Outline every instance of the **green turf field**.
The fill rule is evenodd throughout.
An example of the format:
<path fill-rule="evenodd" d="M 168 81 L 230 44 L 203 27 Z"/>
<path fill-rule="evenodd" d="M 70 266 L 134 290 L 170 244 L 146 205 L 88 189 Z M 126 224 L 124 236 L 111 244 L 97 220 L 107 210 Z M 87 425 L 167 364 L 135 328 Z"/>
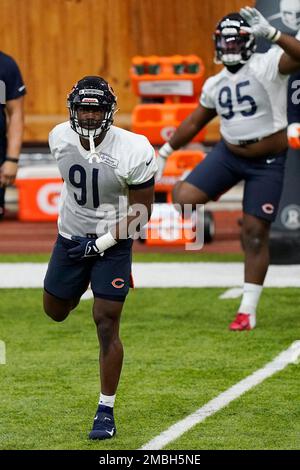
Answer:
<path fill-rule="evenodd" d="M 136 449 L 228 388 L 265 364 L 300 337 L 299 289 L 265 289 L 261 300 L 257 330 L 234 334 L 226 329 L 238 304 L 238 300 L 218 300 L 221 289 L 138 289 L 130 293 L 124 312 L 121 333 L 125 348 L 125 361 L 116 404 L 117 437 L 109 441 L 91 442 L 87 439 L 98 399 L 98 348 L 95 331 L 90 312 L 92 301 L 82 301 L 79 307 L 64 323 L 54 323 L 42 313 L 40 289 L 1 289 L 0 294 L 0 340 L 5 341 L 7 349 L 7 365 L 0 365 L 0 449 Z M 300 365 L 290 365 L 184 435 L 178 440 L 168 445 L 167 449 L 300 449 L 300 414 L 299 399 Z"/>
<path fill-rule="evenodd" d="M 216 253 L 191 253 L 184 252 L 180 253 L 133 253 L 133 261 L 138 262 L 239 262 L 243 261 L 243 254 L 235 253 L 224 253 L 220 254 Z M 4 254 L 0 253 L 0 263 L 32 262 L 49 262 L 50 254 L 41 253 L 39 254 Z"/>

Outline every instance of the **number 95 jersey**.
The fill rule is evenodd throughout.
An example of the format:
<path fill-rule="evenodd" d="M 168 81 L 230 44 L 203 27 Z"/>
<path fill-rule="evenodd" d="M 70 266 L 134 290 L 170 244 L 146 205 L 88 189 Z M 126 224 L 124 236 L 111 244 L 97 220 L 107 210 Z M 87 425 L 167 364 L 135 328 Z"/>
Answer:
<path fill-rule="evenodd" d="M 278 67 L 283 50 L 279 46 L 274 46 L 265 54 L 254 53 L 246 63 L 235 73 L 231 73 L 225 68 L 218 74 L 209 78 L 205 83 L 199 102 L 206 108 L 212 108 L 216 110 L 221 119 L 221 133 L 225 140 L 238 146 L 242 141 L 254 139 L 261 139 L 287 127 L 287 90 L 288 76 L 280 74 Z"/>
<path fill-rule="evenodd" d="M 60 173 L 64 181 L 59 206 L 58 230 L 62 236 L 70 239 L 72 235 L 87 236 L 91 234 L 102 235 L 118 221 L 128 214 L 128 190 L 146 187 L 154 184 L 153 177 L 157 170 L 155 152 L 146 137 L 112 126 L 107 133 L 103 140 L 95 149 L 98 158 L 90 158 L 90 151 L 85 150 L 81 144 L 79 136 L 72 130 L 69 121 L 56 126 L 49 134 L 49 144 L 51 152 L 57 161 Z"/>

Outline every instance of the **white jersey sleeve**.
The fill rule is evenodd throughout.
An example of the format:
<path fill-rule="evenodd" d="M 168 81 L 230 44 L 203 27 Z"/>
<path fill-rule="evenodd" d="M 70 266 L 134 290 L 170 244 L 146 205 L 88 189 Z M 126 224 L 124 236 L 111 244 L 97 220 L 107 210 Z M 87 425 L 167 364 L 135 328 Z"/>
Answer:
<path fill-rule="evenodd" d="M 256 64 L 257 70 L 257 74 L 261 79 L 265 79 L 268 81 L 273 81 L 277 79 L 278 75 L 280 75 L 279 68 L 279 62 L 281 57 L 284 52 L 283 49 L 275 45 L 269 49 L 266 53 L 262 54 L 256 54 L 255 57 L 257 62 Z"/>
<path fill-rule="evenodd" d="M 138 145 L 135 150 L 135 154 L 132 159 L 133 160 L 126 179 L 128 186 L 140 185 L 152 179 L 154 176 L 158 168 L 157 166 L 154 148 L 150 145 L 149 141 L 145 137 L 144 145 Z"/>
<path fill-rule="evenodd" d="M 200 103 L 203 107 L 211 109 L 215 109 L 216 105 L 215 104 L 215 76 L 208 78 L 204 84 L 200 98 Z"/>
<path fill-rule="evenodd" d="M 69 131 L 70 133 L 70 125 L 68 121 L 63 123 L 62 123 L 55 126 L 50 132 L 48 138 L 48 140 L 50 151 L 53 157 L 57 160 L 58 160 L 59 156 L 59 151 L 63 144 L 65 134 Z"/>
<path fill-rule="evenodd" d="M 51 154 L 55 157 L 55 138 L 53 134 L 54 128 L 49 134 L 48 141 Z"/>

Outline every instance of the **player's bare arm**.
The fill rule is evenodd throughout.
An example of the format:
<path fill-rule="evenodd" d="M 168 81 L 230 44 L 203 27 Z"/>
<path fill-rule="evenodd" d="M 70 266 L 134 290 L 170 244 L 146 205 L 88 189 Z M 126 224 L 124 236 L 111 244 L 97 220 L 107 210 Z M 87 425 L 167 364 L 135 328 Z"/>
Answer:
<path fill-rule="evenodd" d="M 187 144 L 197 133 L 217 115 L 217 113 L 215 109 L 206 108 L 200 104 L 195 111 L 190 114 L 180 125 L 169 141 L 160 148 L 158 154 L 157 162 L 158 166 L 158 170 L 156 174 L 156 180 L 158 181 L 161 179 L 166 163 L 168 157 L 173 151 L 178 149 Z"/>
<path fill-rule="evenodd" d="M 284 52 L 279 62 L 279 71 L 281 74 L 288 75 L 297 71 L 300 67 L 300 42 L 295 38 L 283 33 L 270 25 L 264 16 L 255 8 L 246 7 L 241 9 L 240 13 L 245 20 L 249 23 L 251 32 L 256 37 L 263 37 L 283 48 Z"/>
<path fill-rule="evenodd" d="M 300 67 L 300 41 L 293 37 L 289 35 L 282 33 L 277 43 L 285 52 L 283 53 L 279 63 L 279 70 L 281 74 L 288 75 L 293 73 L 299 71 Z"/>
<path fill-rule="evenodd" d="M 113 234 L 114 238 L 117 240 L 124 238 L 132 237 L 135 233 L 137 228 L 139 229 L 143 227 L 150 219 L 152 211 L 152 205 L 154 201 L 154 185 L 148 188 L 140 189 L 129 189 L 129 203 L 130 207 L 129 215 L 121 220 L 116 226 L 116 228 Z M 132 216 L 130 213 L 132 211 Z"/>
<path fill-rule="evenodd" d="M 204 107 L 200 104 L 193 113 L 190 114 L 180 125 L 174 134 L 171 138 L 169 142 L 170 146 L 175 150 L 176 150 L 185 145 L 194 138 L 197 133 L 201 131 L 203 127 L 211 121 L 217 114 L 215 109 L 209 109 Z"/>
<path fill-rule="evenodd" d="M 0 185 L 5 186 L 13 183 L 16 177 L 18 166 L 18 161 L 22 142 L 24 123 L 24 114 L 23 110 L 24 104 L 24 97 L 20 97 L 16 99 L 7 101 L 6 106 L 8 117 L 8 127 L 7 138 L 8 142 L 7 155 L 8 157 L 1 167 L 0 172 Z"/>

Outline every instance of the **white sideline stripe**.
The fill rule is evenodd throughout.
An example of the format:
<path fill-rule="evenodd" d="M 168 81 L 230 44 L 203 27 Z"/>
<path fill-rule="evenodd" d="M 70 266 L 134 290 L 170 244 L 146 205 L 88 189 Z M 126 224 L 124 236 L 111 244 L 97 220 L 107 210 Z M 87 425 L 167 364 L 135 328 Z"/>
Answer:
<path fill-rule="evenodd" d="M 210 401 L 202 407 L 182 420 L 178 422 L 144 445 L 140 450 L 160 450 L 168 444 L 176 439 L 196 425 L 226 406 L 231 402 L 262 382 L 276 373 L 282 370 L 289 364 L 298 362 L 300 354 L 300 342 L 299 340 L 292 343 L 290 347 L 278 355 L 274 360 L 233 386 Z"/>
<path fill-rule="evenodd" d="M 81 300 L 88 300 L 93 298 L 93 296 L 94 298 L 93 293 L 91 289 L 89 289 L 82 295 Z"/>
<path fill-rule="evenodd" d="M 243 289 L 239 287 L 235 288 L 232 288 L 227 290 L 219 296 L 219 299 L 234 299 L 238 298 L 242 295 L 243 291 Z"/>
<path fill-rule="evenodd" d="M 237 287 L 239 288 L 234 288 L 228 289 L 218 297 L 222 300 L 231 299 L 235 299 L 241 297 L 243 292 L 243 288 L 241 288 Z M 89 289 L 82 295 L 81 300 L 89 300 L 94 298 L 93 293 L 91 289 Z"/>
<path fill-rule="evenodd" d="M 136 287 L 161 287 L 165 288 L 178 287 L 218 287 L 227 288 L 241 286 L 243 282 L 243 278 L 244 270 L 243 263 L 219 263 L 207 262 L 185 263 L 160 263 L 133 263 L 133 275 Z M 38 288 L 43 286 L 43 280 L 47 267 L 47 263 L 0 263 L 0 288 L 28 288 L 33 287 Z M 276 266 L 272 265 L 269 269 L 265 283 L 265 287 L 300 287 L 300 265 Z"/>

